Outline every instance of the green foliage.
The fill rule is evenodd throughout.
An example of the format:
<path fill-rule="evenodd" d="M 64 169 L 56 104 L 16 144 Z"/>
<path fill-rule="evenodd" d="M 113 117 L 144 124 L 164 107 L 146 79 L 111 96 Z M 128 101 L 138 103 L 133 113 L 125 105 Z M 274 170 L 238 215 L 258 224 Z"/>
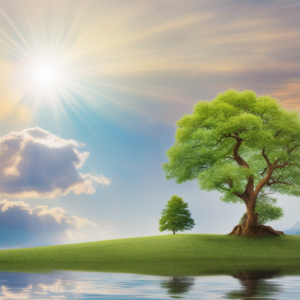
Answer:
<path fill-rule="evenodd" d="M 260 214 L 264 214 L 263 221 L 281 217 L 283 212 L 279 208 L 275 209 L 269 194 L 276 193 L 296 196 L 300 196 L 300 121 L 298 112 L 291 110 L 287 111 L 279 105 L 278 101 L 268 96 L 258 96 L 252 91 L 239 92 L 234 90 L 229 90 L 217 96 L 212 102 L 205 101 L 197 103 L 192 114 L 183 116 L 177 123 L 177 128 L 174 145 L 166 152 L 170 161 L 162 165 L 167 179 L 175 179 L 178 184 L 190 180 L 197 180 L 201 189 L 209 191 L 216 190 L 222 194 L 221 200 L 227 202 L 244 203 L 236 194 L 244 193 L 249 177 L 254 178 L 254 187 L 266 176 L 267 163 L 263 155 L 263 148 L 271 164 L 284 165 L 285 167 L 274 169 L 271 181 L 260 190 L 264 195 L 264 201 L 269 203 L 260 206 L 261 195 L 257 200 L 257 208 Z M 239 154 L 248 164 L 249 168 L 241 167 L 233 157 L 233 151 L 237 142 L 233 136 L 242 139 L 242 144 L 239 149 Z M 267 215 L 264 213 L 270 209 Z"/>
<path fill-rule="evenodd" d="M 281 207 L 274 206 L 270 204 L 267 204 L 262 206 L 260 205 L 256 205 L 256 207 L 255 211 L 259 213 L 257 222 L 259 226 L 260 225 L 263 225 L 271 221 L 278 220 L 283 217 L 283 211 Z M 239 224 L 242 224 L 247 215 L 247 213 L 245 213 L 240 220 Z"/>
<path fill-rule="evenodd" d="M 194 221 L 191 217 L 191 213 L 188 209 L 188 204 L 181 198 L 176 195 L 174 195 L 168 202 L 165 209 L 162 212 L 162 216 L 159 222 L 159 226 L 160 224 L 159 230 L 162 231 L 169 230 L 174 232 L 188 230 L 192 229 L 195 225 Z"/>
<path fill-rule="evenodd" d="M 255 211 L 259 213 L 258 218 L 258 224 L 261 225 L 268 223 L 268 222 L 281 219 L 283 216 L 284 215 L 283 210 L 281 207 L 275 206 L 270 203 L 263 203 L 257 202 L 259 203 L 256 203 Z"/>
<path fill-rule="evenodd" d="M 263 225 L 271 221 L 273 221 L 278 220 L 282 218 L 284 214 L 282 208 L 275 205 L 277 201 L 275 198 L 267 197 L 266 195 L 262 194 L 258 197 L 255 208 L 255 212 L 259 213 L 257 222 L 258 220 L 258 225 Z M 240 220 L 239 224 L 242 224 L 247 214 L 245 213 Z"/>

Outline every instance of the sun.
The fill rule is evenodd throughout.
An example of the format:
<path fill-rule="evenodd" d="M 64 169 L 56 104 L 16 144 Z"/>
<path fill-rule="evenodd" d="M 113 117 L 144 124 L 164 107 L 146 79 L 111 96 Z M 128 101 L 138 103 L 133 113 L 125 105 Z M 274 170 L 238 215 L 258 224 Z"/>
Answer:
<path fill-rule="evenodd" d="M 54 92 L 59 90 L 63 86 L 65 78 L 65 71 L 61 62 L 57 61 L 53 59 L 43 59 L 41 60 L 37 60 L 30 63 L 27 69 L 27 79 L 29 87 L 32 91 L 41 92 Z"/>
<path fill-rule="evenodd" d="M 42 62 L 33 68 L 32 73 L 32 83 L 35 85 L 44 87 L 49 87 L 54 86 L 58 83 L 59 71 L 57 67 L 47 62 Z"/>

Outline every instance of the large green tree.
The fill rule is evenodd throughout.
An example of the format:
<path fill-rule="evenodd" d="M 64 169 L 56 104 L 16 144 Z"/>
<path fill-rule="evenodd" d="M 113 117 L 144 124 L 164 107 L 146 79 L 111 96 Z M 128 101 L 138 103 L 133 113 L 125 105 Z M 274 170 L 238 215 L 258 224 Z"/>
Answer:
<path fill-rule="evenodd" d="M 182 198 L 174 194 L 168 202 L 165 209 L 163 209 L 161 218 L 159 221 L 159 226 L 160 224 L 159 230 L 162 231 L 168 230 L 173 232 L 174 235 L 178 230 L 179 231 L 189 230 L 193 228 L 195 224 L 193 219 L 191 218 L 191 214 L 188 208 L 188 203 L 184 202 Z"/>
<path fill-rule="evenodd" d="M 176 140 L 174 145 L 167 152 L 169 162 L 163 165 L 167 179 L 175 178 L 177 183 L 197 179 L 201 189 L 209 191 L 216 190 L 223 194 L 221 200 L 226 202 L 245 203 L 247 214 L 242 223 L 235 226 L 231 233 L 235 235 L 255 236 L 268 235 L 280 235 L 284 232 L 274 230 L 269 226 L 260 225 L 258 221 L 259 210 L 264 211 L 266 215 L 271 216 L 270 220 L 282 217 L 282 210 L 274 205 L 277 200 L 270 196 L 275 193 L 296 196 L 300 196 L 300 120 L 298 112 L 282 108 L 277 100 L 267 96 L 258 96 L 252 91 L 239 92 L 234 90 L 229 90 L 217 96 L 212 102 L 199 102 L 191 115 L 186 115 L 177 122 Z"/>

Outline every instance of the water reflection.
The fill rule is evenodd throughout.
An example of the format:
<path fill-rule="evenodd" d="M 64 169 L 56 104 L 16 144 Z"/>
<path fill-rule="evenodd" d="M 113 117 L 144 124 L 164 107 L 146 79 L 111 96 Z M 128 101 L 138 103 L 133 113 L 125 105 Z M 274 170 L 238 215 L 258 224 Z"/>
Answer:
<path fill-rule="evenodd" d="M 170 299 L 174 298 L 195 299 L 280 299 L 288 300 L 289 299 L 299 299 L 300 291 L 299 276 L 279 276 L 279 271 L 252 273 L 240 272 L 233 276 L 198 276 L 194 277 L 180 276 L 169 277 L 161 276 L 150 276 L 130 274 L 79 272 L 68 272 L 59 271 L 55 272 L 39 274 L 31 273 L 14 273 L 0 272 L 0 299 L 96 299 Z"/>
<path fill-rule="evenodd" d="M 233 291 L 226 294 L 226 298 L 231 299 L 274 299 L 269 297 L 275 296 L 282 291 L 276 282 L 269 281 L 266 279 L 271 279 L 279 277 L 279 271 L 268 271 L 266 272 L 240 272 L 236 275 L 232 276 L 238 279 L 242 286 L 242 290 Z"/>
<path fill-rule="evenodd" d="M 69 275 L 68 272 L 60 274 L 59 275 L 55 273 L 49 274 L 38 274 L 18 273 L 14 273 L 0 272 L 0 278 L 1 294 L 0 299 L 57 299 L 58 294 L 64 299 L 65 297 L 63 296 L 67 290 L 74 290 L 78 289 L 78 284 L 75 282 L 69 279 Z"/>
<path fill-rule="evenodd" d="M 164 288 L 166 288 L 168 290 L 168 294 L 170 294 L 172 298 L 183 298 L 179 296 L 181 295 L 180 294 L 188 293 L 191 289 L 192 285 L 194 285 L 194 279 L 193 277 L 185 276 L 173 276 L 173 277 L 170 281 L 166 282 L 162 282 L 161 286 Z"/>

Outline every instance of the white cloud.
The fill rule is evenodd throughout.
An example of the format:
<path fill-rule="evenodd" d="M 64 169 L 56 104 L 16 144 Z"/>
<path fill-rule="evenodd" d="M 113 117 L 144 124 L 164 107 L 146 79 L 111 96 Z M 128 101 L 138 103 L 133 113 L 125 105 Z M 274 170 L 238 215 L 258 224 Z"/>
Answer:
<path fill-rule="evenodd" d="M 83 234 L 79 229 L 87 226 L 98 227 L 98 225 L 85 218 L 81 218 L 77 216 L 70 216 L 63 208 L 59 207 L 49 208 L 45 205 L 32 206 L 22 201 L 10 201 L 5 199 L 0 201 L 0 239 L 2 247 L 38 246 L 47 245 L 55 243 L 65 243 L 77 241 L 83 238 Z"/>
<path fill-rule="evenodd" d="M 75 149 L 85 145 L 74 140 L 67 140 L 54 135 L 40 128 L 29 128 L 19 132 L 12 132 L 0 138 L 0 196 L 9 197 L 25 198 L 42 197 L 55 197 L 61 195 L 65 195 L 71 192 L 78 194 L 84 193 L 89 194 L 95 193 L 95 185 L 102 185 L 107 186 L 111 183 L 107 178 L 102 175 L 86 174 L 80 173 L 79 170 L 84 164 L 90 153 L 86 151 L 82 153 Z"/>

